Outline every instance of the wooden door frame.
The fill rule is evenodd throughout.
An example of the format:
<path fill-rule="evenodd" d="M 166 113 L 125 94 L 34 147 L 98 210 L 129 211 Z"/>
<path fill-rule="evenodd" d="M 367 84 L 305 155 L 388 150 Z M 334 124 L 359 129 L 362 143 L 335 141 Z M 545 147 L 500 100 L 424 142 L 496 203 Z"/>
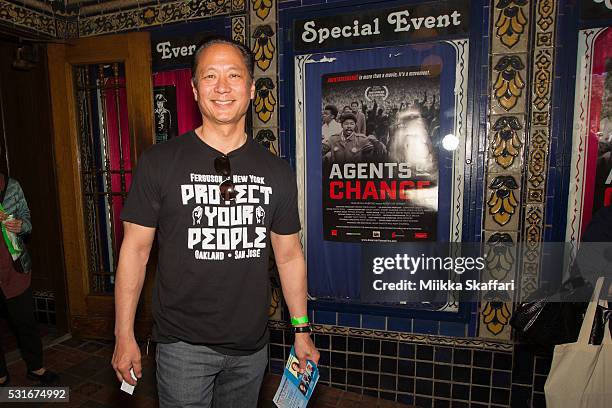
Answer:
<path fill-rule="evenodd" d="M 73 334 L 87 337 L 112 338 L 114 330 L 114 296 L 91 294 L 88 264 L 86 229 L 84 214 L 81 163 L 75 94 L 72 66 L 76 64 L 91 64 L 115 62 L 123 62 L 125 67 L 128 112 L 131 146 L 131 162 L 134 169 L 139 154 L 154 143 L 153 92 L 149 32 L 134 33 L 79 39 L 63 44 L 49 44 L 47 51 L 51 89 L 55 165 L 57 173 L 65 264 L 70 327 Z M 153 272 L 148 271 L 135 329 L 138 337 L 148 334 L 152 320 L 148 296 L 150 292 Z"/>

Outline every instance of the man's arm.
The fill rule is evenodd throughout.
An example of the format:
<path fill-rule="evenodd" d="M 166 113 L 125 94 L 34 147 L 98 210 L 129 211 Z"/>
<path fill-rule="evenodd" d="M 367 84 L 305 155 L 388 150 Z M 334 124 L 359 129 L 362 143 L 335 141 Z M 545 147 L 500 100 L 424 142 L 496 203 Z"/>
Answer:
<path fill-rule="evenodd" d="M 132 367 L 137 378 L 141 378 L 141 354 L 134 335 L 134 324 L 136 309 L 145 278 L 146 266 L 155 234 L 155 228 L 146 227 L 124 221 L 124 236 L 121 248 L 115 283 L 115 335 L 116 339 L 112 365 L 120 382 L 124 380 L 132 385 L 136 384 L 129 372 Z"/>
<path fill-rule="evenodd" d="M 299 317 L 307 315 L 307 289 L 306 266 L 298 234 L 282 235 L 271 232 L 271 241 L 277 266 L 279 273 L 283 294 L 291 316 L 295 317 Z M 306 367 L 306 360 L 311 360 L 317 363 L 320 355 L 313 343 L 309 333 L 295 333 L 295 351 L 300 363 L 300 371 L 303 372 Z"/>

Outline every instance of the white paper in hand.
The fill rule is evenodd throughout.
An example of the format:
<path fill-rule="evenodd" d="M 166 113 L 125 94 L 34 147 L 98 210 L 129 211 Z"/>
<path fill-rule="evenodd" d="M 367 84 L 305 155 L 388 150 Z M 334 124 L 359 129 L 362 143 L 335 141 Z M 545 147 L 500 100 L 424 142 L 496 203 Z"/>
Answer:
<path fill-rule="evenodd" d="M 120 389 L 125 392 L 131 395 L 133 394 L 135 387 L 135 386 L 128 383 L 124 380 L 123 379 Z M 137 381 L 137 377 L 136 377 L 132 367 L 130 370 L 130 374 L 135 381 Z"/>

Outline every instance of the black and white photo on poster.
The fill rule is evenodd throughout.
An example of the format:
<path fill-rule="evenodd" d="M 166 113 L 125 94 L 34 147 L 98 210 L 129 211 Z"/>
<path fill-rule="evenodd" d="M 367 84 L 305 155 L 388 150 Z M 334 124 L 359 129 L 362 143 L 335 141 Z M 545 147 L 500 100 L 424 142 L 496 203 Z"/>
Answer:
<path fill-rule="evenodd" d="M 155 143 L 161 143 L 178 135 L 178 118 L 176 104 L 176 91 L 175 86 L 171 85 L 167 86 L 154 87 L 154 109 L 155 131 Z"/>
<path fill-rule="evenodd" d="M 436 240 L 436 231 L 438 203 L 438 143 L 440 123 L 440 65 L 412 66 L 328 74 L 322 77 L 322 118 L 321 139 L 322 143 L 323 231 L 325 240 L 347 242 Z"/>

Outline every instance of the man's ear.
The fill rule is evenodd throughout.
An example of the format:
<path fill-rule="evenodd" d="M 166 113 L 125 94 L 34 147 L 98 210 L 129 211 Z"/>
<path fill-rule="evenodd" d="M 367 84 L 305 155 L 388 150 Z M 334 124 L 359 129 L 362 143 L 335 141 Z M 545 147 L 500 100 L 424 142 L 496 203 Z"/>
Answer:
<path fill-rule="evenodd" d="M 194 99 L 197 103 L 198 99 L 198 97 L 197 86 L 196 88 L 197 85 L 193 79 L 191 81 L 193 96 L 194 94 Z"/>
<path fill-rule="evenodd" d="M 251 96 L 250 94 L 250 98 L 252 101 L 255 97 L 255 84 L 253 80 L 252 81 L 250 92 Z"/>

